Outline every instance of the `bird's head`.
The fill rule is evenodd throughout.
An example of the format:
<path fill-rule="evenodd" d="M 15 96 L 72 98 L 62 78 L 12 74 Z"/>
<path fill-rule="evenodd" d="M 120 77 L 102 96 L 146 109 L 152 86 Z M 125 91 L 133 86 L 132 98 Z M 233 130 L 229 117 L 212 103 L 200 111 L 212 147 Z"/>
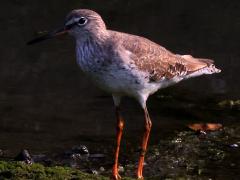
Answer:
<path fill-rule="evenodd" d="M 83 40 L 89 37 L 95 36 L 97 37 L 104 36 L 106 33 L 106 27 L 104 22 L 99 14 L 91 10 L 84 9 L 80 9 L 78 10 L 74 10 L 70 12 L 67 16 L 65 20 L 64 26 L 58 29 L 43 35 L 32 40 L 27 43 L 28 44 L 34 44 L 38 42 L 40 42 L 47 39 L 51 39 L 57 36 L 63 35 L 65 34 L 69 34 L 73 36 L 77 39 Z"/>

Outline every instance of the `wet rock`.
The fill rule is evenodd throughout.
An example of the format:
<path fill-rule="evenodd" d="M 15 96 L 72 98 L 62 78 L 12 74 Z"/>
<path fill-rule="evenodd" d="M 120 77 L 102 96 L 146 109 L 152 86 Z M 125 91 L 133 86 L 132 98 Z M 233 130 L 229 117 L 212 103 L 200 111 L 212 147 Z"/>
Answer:
<path fill-rule="evenodd" d="M 87 147 L 84 145 L 79 145 L 81 146 L 76 146 L 72 147 L 72 153 L 74 153 L 84 155 L 89 155 L 89 151 Z"/>
<path fill-rule="evenodd" d="M 81 146 L 76 146 L 72 147 L 72 149 L 67 151 L 66 150 L 64 154 L 65 158 L 69 158 L 73 160 L 79 160 L 88 161 L 89 153 L 89 151 L 85 145 L 79 145 Z"/>
<path fill-rule="evenodd" d="M 71 148 L 71 149 L 64 152 L 65 153 L 61 155 L 57 155 L 58 160 L 58 164 L 63 164 L 71 167 L 80 169 L 86 172 L 92 173 L 92 169 L 97 170 L 99 170 L 98 174 L 99 173 L 103 172 L 100 169 L 101 166 L 105 166 L 105 162 L 107 164 L 109 163 L 105 161 L 105 155 L 100 153 L 92 154 L 90 154 L 88 149 L 85 145 L 81 145 L 79 146 L 75 146 Z"/>
<path fill-rule="evenodd" d="M 22 161 L 26 163 L 27 164 L 32 164 L 34 162 L 31 156 L 30 157 L 30 153 L 25 149 L 21 151 L 14 159 L 14 160 L 18 161 Z"/>

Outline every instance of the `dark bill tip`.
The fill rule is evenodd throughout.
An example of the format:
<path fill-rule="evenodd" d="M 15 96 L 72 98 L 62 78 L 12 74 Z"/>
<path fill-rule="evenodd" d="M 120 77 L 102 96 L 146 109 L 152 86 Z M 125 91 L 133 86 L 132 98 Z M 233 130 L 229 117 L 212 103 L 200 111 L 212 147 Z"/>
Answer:
<path fill-rule="evenodd" d="M 47 35 L 43 35 L 45 36 L 41 36 L 39 37 L 34 39 L 27 42 L 27 45 L 31 45 L 45 40 L 50 39 L 52 38 Z"/>
<path fill-rule="evenodd" d="M 54 37 L 66 34 L 68 31 L 66 28 L 62 28 L 57 30 L 56 30 L 48 33 L 44 35 L 38 37 L 34 39 L 29 41 L 28 43 L 27 41 L 27 45 L 31 45 L 45 40 L 54 38 Z"/>

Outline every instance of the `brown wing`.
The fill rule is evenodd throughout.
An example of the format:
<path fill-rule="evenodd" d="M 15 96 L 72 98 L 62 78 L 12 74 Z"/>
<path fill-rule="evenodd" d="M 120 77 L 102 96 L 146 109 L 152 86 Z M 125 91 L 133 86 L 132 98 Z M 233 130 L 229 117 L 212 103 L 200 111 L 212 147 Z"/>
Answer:
<path fill-rule="evenodd" d="M 123 33 L 113 32 L 111 33 L 117 34 L 117 40 L 122 42 L 123 47 L 132 53 L 132 57 L 131 57 L 134 61 L 137 67 L 141 70 L 149 73 L 152 81 L 157 81 L 163 78 L 171 79 L 175 76 L 180 76 L 189 74 L 212 64 L 213 60 L 201 59 L 196 59 L 189 55 L 182 55 L 184 56 L 174 54 L 157 44 L 145 38 L 133 35 Z"/>

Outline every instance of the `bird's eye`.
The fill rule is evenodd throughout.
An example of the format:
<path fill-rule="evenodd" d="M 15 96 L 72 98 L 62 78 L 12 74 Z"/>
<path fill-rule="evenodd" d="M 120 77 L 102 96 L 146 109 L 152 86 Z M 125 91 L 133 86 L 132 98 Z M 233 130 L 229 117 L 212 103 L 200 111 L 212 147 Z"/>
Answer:
<path fill-rule="evenodd" d="M 78 23 L 77 21 L 78 25 L 80 25 L 81 26 L 86 24 L 87 23 L 87 19 L 85 17 L 81 17 L 78 21 Z"/>

